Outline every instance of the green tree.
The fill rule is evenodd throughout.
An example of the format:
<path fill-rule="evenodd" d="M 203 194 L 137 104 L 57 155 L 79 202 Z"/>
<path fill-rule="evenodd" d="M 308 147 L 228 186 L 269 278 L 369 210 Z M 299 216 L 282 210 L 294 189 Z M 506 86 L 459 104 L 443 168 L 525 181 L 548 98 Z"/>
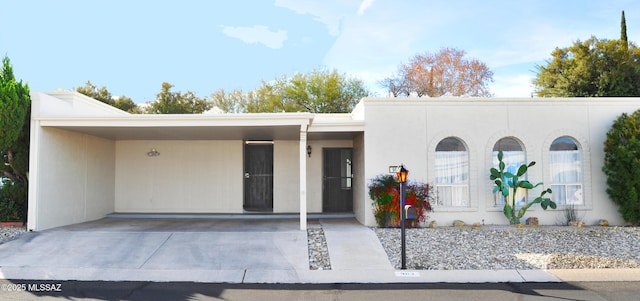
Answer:
<path fill-rule="evenodd" d="M 369 96 L 369 92 L 362 81 L 340 73 L 336 70 L 315 70 L 308 73 L 297 73 L 290 77 L 282 76 L 271 81 L 263 81 L 259 87 L 251 91 L 244 93 L 238 89 L 226 94 L 221 89 L 211 95 L 212 101 L 215 106 L 226 112 L 236 113 L 241 112 L 300 112 L 329 113 L 350 112 L 361 98 Z"/>
<path fill-rule="evenodd" d="M 624 42 L 620 40 L 600 40 L 595 37 L 591 38 L 583 42 L 577 40 L 572 46 L 565 48 L 556 48 L 552 53 L 552 59 L 548 60 L 546 66 L 537 66 L 538 72 L 533 82 L 536 88 L 536 94 L 541 97 L 582 97 L 627 96 L 640 96 L 640 49 L 631 42 Z"/>
<path fill-rule="evenodd" d="M 149 102 L 145 110 L 146 113 L 155 114 L 195 114 L 202 113 L 212 108 L 212 104 L 205 99 L 200 98 L 190 91 L 183 93 L 170 91 L 174 86 L 169 83 L 163 82 L 161 92 L 157 94 L 155 101 Z"/>
<path fill-rule="evenodd" d="M 418 96 L 438 97 L 448 93 L 458 96 L 467 95 L 477 97 L 485 97 L 492 96 L 487 85 L 493 81 L 493 72 L 482 62 L 476 59 L 465 58 L 465 51 L 454 48 L 442 48 L 439 52 L 418 54 L 411 58 L 409 62 L 399 66 L 398 73 L 379 82 L 380 86 L 396 97 L 402 95 L 407 96 L 414 93 Z"/>
<path fill-rule="evenodd" d="M 261 85 L 256 89 L 247 93 L 246 94 L 246 111 L 250 113 L 269 112 L 293 112 L 308 111 L 307 109 L 297 104 L 289 98 L 285 98 L 285 88 L 288 84 L 288 78 L 284 77 L 277 78 L 271 82 L 262 81 Z"/>
<path fill-rule="evenodd" d="M 22 220 L 26 220 L 26 212 L 28 193 L 29 136 L 30 132 L 30 106 L 31 102 L 28 85 L 16 80 L 13 73 L 9 58 L 5 56 L 0 74 L 0 179 L 4 184 L 0 193 L 0 213 L 5 216 L 1 217 L 6 219 L 5 208 L 12 208 L 17 210 L 17 214 Z"/>
<path fill-rule="evenodd" d="M 80 93 L 122 110 L 131 113 L 141 113 L 141 111 L 135 102 L 131 98 L 124 96 L 120 96 L 114 97 L 104 86 L 100 88 L 94 85 L 89 81 L 87 81 L 84 86 L 76 88 L 76 91 Z"/>
<path fill-rule="evenodd" d="M 627 32 L 626 22 L 624 10 L 623 9 L 621 16 L 621 35 L 620 40 L 624 43 L 623 46 L 627 45 L 628 41 Z"/>
<path fill-rule="evenodd" d="M 247 103 L 246 105 L 247 98 L 245 94 L 239 89 L 235 89 L 229 93 L 225 92 L 225 90 L 221 88 L 211 94 L 211 102 L 213 107 L 216 107 L 223 112 L 230 113 L 241 113 L 246 112 Z"/>
<path fill-rule="evenodd" d="M 612 201 L 619 206 L 619 211 L 625 221 L 635 224 L 640 224 L 640 199 L 639 195 L 640 189 L 640 110 L 634 112 L 630 115 L 625 113 L 617 118 L 610 129 L 607 133 L 604 145 L 605 158 L 604 159 L 603 171 L 607 177 L 607 192 Z"/>
<path fill-rule="evenodd" d="M 309 111 L 315 113 L 329 113 L 350 112 L 355 106 L 361 98 L 365 97 L 369 94 L 362 81 L 349 78 L 345 75 L 339 73 L 335 70 L 331 71 L 323 70 L 314 70 L 308 74 L 298 73 L 290 78 L 283 90 L 284 94 L 284 102 L 301 111 Z"/>

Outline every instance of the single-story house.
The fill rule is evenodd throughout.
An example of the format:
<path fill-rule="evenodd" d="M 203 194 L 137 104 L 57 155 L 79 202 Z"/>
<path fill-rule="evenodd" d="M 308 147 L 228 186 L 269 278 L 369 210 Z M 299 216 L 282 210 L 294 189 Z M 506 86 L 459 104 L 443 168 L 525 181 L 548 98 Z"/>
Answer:
<path fill-rule="evenodd" d="M 111 213 L 215 213 L 238 214 L 258 212 L 300 214 L 300 229 L 306 229 L 307 213 L 349 212 L 365 225 L 375 226 L 367 185 L 372 177 L 389 172 L 389 167 L 403 164 L 409 171 L 409 179 L 433 184 L 438 194 L 429 217 L 444 226 L 457 219 L 488 224 L 508 224 L 502 213 L 501 197 L 492 193 L 493 184 L 489 179 L 489 170 L 495 163 L 496 152 L 502 149 L 509 164 L 533 161 L 539 163 L 527 173 L 530 180 L 543 182 L 554 190 L 553 197 L 561 207 L 574 206 L 588 225 L 607 218 L 611 224 L 622 224 L 623 220 L 606 193 L 606 179 L 602 171 L 604 136 L 616 118 L 623 112 L 630 113 L 640 108 L 640 100 L 633 98 L 538 98 L 524 99 L 444 97 L 438 98 L 364 98 L 351 113 L 337 114 L 284 113 L 168 115 L 139 115 L 127 113 L 75 92 L 31 93 L 32 105 L 28 230 L 40 230 L 102 218 Z M 557 224 L 563 219 L 561 210 L 544 211 L 535 206 L 526 215 L 539 217 L 541 224 Z"/>

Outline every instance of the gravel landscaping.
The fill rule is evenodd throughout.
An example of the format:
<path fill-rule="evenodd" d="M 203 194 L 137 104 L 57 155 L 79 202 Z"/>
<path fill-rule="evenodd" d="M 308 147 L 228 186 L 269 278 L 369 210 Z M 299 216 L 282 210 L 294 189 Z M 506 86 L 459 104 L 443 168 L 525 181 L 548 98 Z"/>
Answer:
<path fill-rule="evenodd" d="M 0 244 L 15 239 L 27 231 L 24 227 L 0 227 Z"/>
<path fill-rule="evenodd" d="M 588 227 L 584 228 L 552 226 L 528 227 L 519 229 L 512 226 L 486 226 L 477 229 L 468 227 L 458 228 L 451 227 L 406 229 L 406 256 L 408 269 L 437 270 L 471 270 L 530 269 L 569 269 L 640 268 L 640 227 Z M 373 228 L 394 267 L 400 269 L 401 246 L 400 229 L 380 228 Z"/>
<path fill-rule="evenodd" d="M 314 227 L 307 230 L 308 245 L 309 251 L 309 266 L 310 270 L 330 270 L 331 268 L 330 258 L 325 237 L 322 228 L 318 227 Z"/>

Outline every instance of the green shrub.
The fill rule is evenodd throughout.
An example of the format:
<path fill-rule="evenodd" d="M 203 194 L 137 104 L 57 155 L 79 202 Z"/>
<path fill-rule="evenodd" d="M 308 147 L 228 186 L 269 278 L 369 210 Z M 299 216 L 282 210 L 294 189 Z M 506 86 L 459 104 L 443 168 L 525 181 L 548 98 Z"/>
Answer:
<path fill-rule="evenodd" d="M 5 222 L 26 222 L 27 206 L 27 200 L 23 196 L 27 194 L 26 189 L 26 185 L 22 185 L 17 183 L 5 182 L 5 183 L 0 190 L 0 221 Z"/>
<path fill-rule="evenodd" d="M 640 190 L 640 109 L 629 115 L 625 113 L 618 117 L 614 122 L 611 128 L 607 133 L 606 139 L 604 145 L 605 159 L 604 157 L 603 171 L 607 177 L 607 192 L 612 201 L 619 206 L 619 211 L 625 221 L 636 225 L 640 224 L 640 199 L 638 193 Z"/>

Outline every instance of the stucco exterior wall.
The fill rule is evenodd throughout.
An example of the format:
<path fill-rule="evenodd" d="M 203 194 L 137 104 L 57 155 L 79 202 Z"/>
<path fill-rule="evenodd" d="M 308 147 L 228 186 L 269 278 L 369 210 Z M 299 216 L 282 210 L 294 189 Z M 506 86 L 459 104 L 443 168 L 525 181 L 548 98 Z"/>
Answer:
<path fill-rule="evenodd" d="M 115 212 L 190 213 L 194 212 L 205 213 L 241 213 L 243 202 L 243 142 L 238 140 L 204 141 L 167 141 L 159 140 L 137 141 L 124 141 L 116 141 L 116 155 Z M 161 154 L 155 158 L 146 155 L 153 147 Z"/>
<path fill-rule="evenodd" d="M 298 179 L 299 167 L 299 141 L 278 140 L 274 142 L 274 213 L 297 213 L 299 210 L 300 195 Z M 306 143 L 312 147 L 312 153 L 310 157 L 305 154 L 307 165 L 307 211 L 311 213 L 322 213 L 323 148 L 350 148 L 354 146 L 352 140 L 308 140 Z"/>
<path fill-rule="evenodd" d="M 274 143 L 274 162 L 273 213 L 295 213 L 299 212 L 300 204 L 300 186 L 299 175 L 300 171 L 299 166 L 300 141 L 282 140 L 276 140 Z"/>
<path fill-rule="evenodd" d="M 40 128 L 38 134 L 39 139 L 37 153 L 38 167 L 37 177 L 38 189 L 35 198 L 37 222 L 28 226 L 33 230 L 42 230 L 59 226 L 98 219 L 113 211 L 114 190 L 115 184 L 115 145 L 114 141 L 83 134 L 52 128 Z"/>
<path fill-rule="evenodd" d="M 367 224 L 367 218 L 373 218 L 373 216 L 366 213 L 370 211 L 371 205 L 367 203 L 369 201 L 367 185 L 368 181 L 365 176 L 364 134 L 362 133 L 355 136 L 353 142 L 354 179 L 353 181 L 354 215 L 358 221 L 363 224 Z M 365 200 L 364 202 L 360 200 Z"/>
<path fill-rule="evenodd" d="M 308 143 L 312 148 L 312 153 L 311 157 L 308 157 L 307 164 L 307 204 L 308 212 L 315 213 L 322 212 L 323 204 L 322 194 L 323 180 L 323 148 L 349 148 L 353 147 L 353 141 L 349 140 L 309 140 Z"/>
<path fill-rule="evenodd" d="M 454 219 L 460 219 L 469 223 L 480 222 L 487 224 L 506 224 L 507 220 L 502 213 L 502 206 L 495 207 L 492 191 L 493 184 L 489 179 L 489 171 L 493 157 L 492 150 L 498 140 L 505 137 L 514 137 L 523 144 L 527 161 L 538 162 L 528 173 L 528 178 L 533 182 L 551 183 L 549 168 L 549 148 L 553 140 L 562 136 L 569 136 L 578 142 L 582 156 L 584 205 L 576 207 L 587 224 L 594 224 L 601 218 L 607 219 L 613 224 L 623 223 L 615 205 L 609 199 L 606 193 L 606 178 L 602 172 L 603 144 L 606 134 L 615 118 L 624 112 L 632 112 L 640 107 L 640 103 L 633 99 L 542 99 L 520 100 L 490 99 L 428 99 L 364 99 L 365 129 L 364 137 L 365 153 L 365 176 L 368 180 L 379 174 L 388 172 L 388 166 L 403 163 L 410 172 L 409 179 L 431 183 L 435 182 L 435 170 L 434 166 L 436 145 L 444 138 L 455 137 L 463 141 L 469 154 L 469 189 L 470 207 L 435 207 L 429 218 L 443 225 L 449 225 Z M 543 224 L 558 224 L 562 222 L 562 210 L 544 211 L 537 206 L 528 211 L 524 217 L 537 216 Z M 375 225 L 368 195 L 363 204 L 369 207 L 365 212 L 367 216 L 364 220 L 366 225 Z M 539 190 L 534 190 L 527 195 L 533 199 L 539 194 Z"/>

